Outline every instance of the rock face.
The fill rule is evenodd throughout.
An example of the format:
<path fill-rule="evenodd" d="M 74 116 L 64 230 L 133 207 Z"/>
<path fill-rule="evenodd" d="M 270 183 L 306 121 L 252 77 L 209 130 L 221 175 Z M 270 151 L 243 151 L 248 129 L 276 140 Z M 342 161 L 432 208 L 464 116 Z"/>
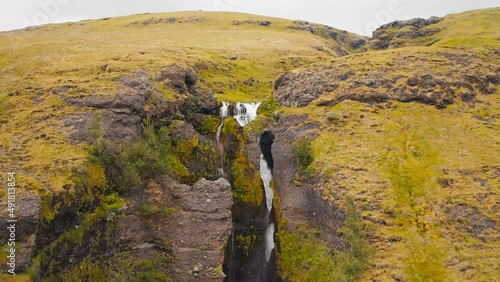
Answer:
<path fill-rule="evenodd" d="M 273 95 L 280 105 L 289 107 L 293 106 L 300 107 L 304 107 L 320 96 L 324 92 L 331 92 L 339 86 L 336 82 L 347 79 L 350 75 L 350 73 L 340 74 L 330 72 L 310 71 L 302 71 L 300 72 L 287 72 L 281 75 L 275 82 Z"/>
<path fill-rule="evenodd" d="M 339 247 L 343 246 L 343 242 L 336 232 L 342 225 L 343 219 L 343 213 L 334 203 L 325 201 L 322 197 L 320 189 L 321 185 L 321 179 L 315 178 L 303 181 L 300 186 L 295 182 L 297 165 L 291 149 L 293 142 L 304 136 L 311 141 L 318 137 L 320 133 L 320 124 L 309 120 L 307 115 L 288 115 L 283 117 L 269 130 L 274 136 L 272 149 L 273 161 L 273 183 L 279 197 L 279 203 L 277 209 L 279 209 L 280 216 L 286 223 L 281 226 L 290 232 L 294 232 L 298 227 L 306 224 L 319 229 L 321 239 L 332 246 Z M 245 149 L 250 160 L 254 161 L 256 166 L 259 159 L 260 150 L 258 148 L 258 142 L 253 142 L 254 138 L 250 138 L 245 145 Z"/>
<path fill-rule="evenodd" d="M 365 37 L 359 35 L 351 34 L 343 30 L 336 29 L 332 27 L 327 26 L 318 24 L 314 24 L 306 21 L 295 20 L 292 25 L 288 25 L 287 28 L 295 30 L 299 30 L 311 33 L 321 37 L 327 40 L 333 40 L 334 44 L 325 43 L 329 50 L 333 51 L 333 53 L 339 56 L 345 56 L 349 53 L 345 50 L 353 50 L 358 51 L 365 50 L 368 42 L 369 38 Z M 333 45 L 336 43 L 338 45 Z"/>
<path fill-rule="evenodd" d="M 427 45 L 432 44 L 432 36 L 441 30 L 440 29 L 431 25 L 441 22 L 442 18 L 432 17 L 428 19 L 416 18 L 405 21 L 396 21 L 383 25 L 374 31 L 370 44 L 372 48 L 379 50 L 384 49 L 401 47 L 406 44 L 410 44 L 411 40 L 417 38 L 422 42 L 419 45 Z"/>
<path fill-rule="evenodd" d="M 218 173 L 217 172 L 219 156 L 215 146 L 212 141 L 212 140 L 194 130 L 193 125 L 184 121 L 173 121 L 170 127 L 172 132 L 171 138 L 182 163 L 188 170 L 190 174 L 189 179 L 185 179 L 187 182 L 192 183 L 202 177 L 213 180 Z"/>
<path fill-rule="evenodd" d="M 368 103 L 379 103 L 391 101 L 410 102 L 417 102 L 432 105 L 438 108 L 443 108 L 458 101 L 474 103 L 480 95 L 489 95 L 496 92 L 496 87 L 499 83 L 500 77 L 495 67 L 488 62 L 475 56 L 450 52 L 446 53 L 442 52 L 438 58 L 431 53 L 427 54 L 420 54 L 418 61 L 415 56 L 398 53 L 389 61 L 373 63 L 369 61 L 364 63 L 366 70 L 352 70 L 349 64 L 339 64 L 326 67 L 317 67 L 283 74 L 275 82 L 273 95 L 281 106 L 305 107 L 317 98 L 317 105 L 334 105 L 346 100 L 353 100 Z M 454 71 L 453 66 L 468 68 L 469 71 Z M 482 66 L 481 73 L 476 70 L 478 65 Z M 436 73 L 436 68 L 446 69 Z"/>
<path fill-rule="evenodd" d="M 281 118 L 272 131 L 276 137 L 273 147 L 274 164 L 273 179 L 276 188 L 280 196 L 280 205 L 282 216 L 287 222 L 287 229 L 294 230 L 297 226 L 305 224 L 311 224 L 321 230 L 322 239 L 338 248 L 341 243 L 340 237 L 336 235 L 336 230 L 342 226 L 342 213 L 338 207 L 331 202 L 326 202 L 322 197 L 319 190 L 321 179 L 315 179 L 305 180 L 299 185 L 294 180 L 296 177 L 296 162 L 291 150 L 291 146 L 293 142 L 304 136 L 311 141 L 319 136 L 320 129 L 319 124 L 309 121 L 307 115 L 292 115 Z"/>
<path fill-rule="evenodd" d="M 141 136 L 141 125 L 144 118 L 148 115 L 155 124 L 169 124 L 176 119 L 185 119 L 185 115 L 200 113 L 210 113 L 218 108 L 217 100 L 211 91 L 200 91 L 196 83 L 198 79 L 195 73 L 191 68 L 174 64 L 164 68 L 154 80 L 144 71 L 139 70 L 118 79 L 120 85 L 116 94 L 112 95 L 90 95 L 85 98 L 65 98 L 66 103 L 79 107 L 90 107 L 100 110 L 102 127 L 106 138 L 115 142 L 128 142 L 136 140 Z M 88 139 L 88 134 L 84 128 L 90 124 L 91 115 L 87 114 L 69 115 L 63 119 L 66 126 L 78 128 L 76 132 L 72 134 L 72 138 L 77 141 L 82 141 Z M 164 84 L 167 89 L 171 89 L 175 94 L 175 100 L 167 100 L 164 92 L 155 85 L 155 80 Z"/>
<path fill-rule="evenodd" d="M 24 270 L 29 266 L 35 246 L 36 233 L 40 216 L 40 197 L 32 192 L 26 191 L 18 191 L 16 195 L 16 208 L 14 214 L 17 221 L 15 223 L 15 233 L 16 237 L 15 243 L 16 253 L 16 273 Z M 0 245 L 5 246 L 9 241 L 10 232 L 7 232 L 7 228 L 11 224 L 7 222 L 10 218 L 7 206 L 7 202 L 1 202 L 0 206 L 1 210 L 0 215 L 0 227 L 2 231 L 0 234 Z M 6 265 L 2 265 L 2 269 L 6 270 Z"/>
<path fill-rule="evenodd" d="M 225 248 L 232 229 L 231 207 L 233 202 L 230 184 L 225 179 L 221 178 L 215 181 L 200 180 L 191 187 L 184 185 L 176 187 L 173 195 L 180 210 L 173 218 L 167 233 L 173 242 L 173 250 L 176 260 L 172 267 L 173 271 L 171 275 L 174 281 L 222 281 L 224 276 L 221 266 L 224 258 Z"/>
<path fill-rule="evenodd" d="M 146 103 L 148 91 L 152 91 L 153 87 L 147 74 L 143 71 L 136 71 L 117 80 L 122 84 L 117 94 L 113 96 L 105 95 L 92 95 L 82 99 L 76 98 L 67 98 L 66 102 L 75 106 L 82 107 L 88 107 L 100 109 L 102 114 L 102 126 L 107 138 L 116 141 L 132 141 L 137 139 L 141 133 L 141 129 L 140 125 L 145 114 L 144 107 Z M 65 122 L 66 126 L 78 126 L 77 122 L 78 118 L 88 119 L 90 115 L 75 116 L 66 117 Z M 87 134 L 80 129 L 79 132 L 73 135 L 74 139 L 85 138 Z"/>

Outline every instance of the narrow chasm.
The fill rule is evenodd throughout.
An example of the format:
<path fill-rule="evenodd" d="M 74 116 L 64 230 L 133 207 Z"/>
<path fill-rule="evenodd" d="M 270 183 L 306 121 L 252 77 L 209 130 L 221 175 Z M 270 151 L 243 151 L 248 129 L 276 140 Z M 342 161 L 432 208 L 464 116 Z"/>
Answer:
<path fill-rule="evenodd" d="M 274 193 L 273 189 L 271 188 L 273 163 L 272 152 L 271 148 L 274 141 L 274 136 L 271 131 L 266 130 L 259 138 L 259 145 L 261 150 L 260 161 L 260 171 L 265 193 L 265 202 L 267 211 L 264 220 L 266 227 L 264 235 L 265 243 L 265 254 L 262 267 L 262 279 L 259 281 L 277 281 L 278 279 L 276 272 L 275 243 L 275 233 L 276 229 L 275 224 L 275 215 L 273 207 Z"/>
<path fill-rule="evenodd" d="M 273 207 L 274 192 L 271 187 L 273 162 L 271 149 L 274 139 L 273 134 L 269 131 L 264 131 L 258 138 L 258 145 L 248 140 L 245 141 L 243 127 L 256 117 L 259 103 L 239 103 L 233 104 L 223 103 L 220 113 L 224 124 L 218 132 L 217 139 L 221 144 L 224 168 L 220 170 L 225 172 L 223 177 L 227 177 L 232 186 L 234 203 L 232 210 L 233 218 L 233 230 L 227 245 L 223 268 L 223 272 L 227 275 L 224 281 L 231 282 L 280 281 L 276 269 L 275 244 L 275 213 Z M 244 151 L 253 150 L 257 151 L 260 146 L 260 157 L 247 155 Z M 255 146 L 250 148 L 244 146 Z"/>

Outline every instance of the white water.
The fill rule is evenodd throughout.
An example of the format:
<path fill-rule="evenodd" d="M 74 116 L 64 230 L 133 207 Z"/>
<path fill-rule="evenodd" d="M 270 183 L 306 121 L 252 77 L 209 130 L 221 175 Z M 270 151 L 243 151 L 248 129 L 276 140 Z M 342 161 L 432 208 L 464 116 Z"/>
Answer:
<path fill-rule="evenodd" d="M 231 103 L 223 101 L 222 104 L 223 104 L 221 108 L 220 109 L 220 117 L 225 118 L 223 117 L 227 117 L 228 113 L 228 108 L 230 104 Z"/>
<path fill-rule="evenodd" d="M 266 244 L 265 255 L 266 262 L 269 262 L 271 255 L 271 253 L 275 246 L 274 240 L 274 236 L 275 228 L 274 223 L 270 223 L 266 229 L 265 234 L 265 240 Z"/>
<path fill-rule="evenodd" d="M 251 121 L 255 119 L 257 115 L 257 111 L 261 103 L 253 103 L 249 102 L 247 103 L 243 103 L 237 102 L 234 111 L 234 117 L 239 124 L 242 127 L 246 125 Z"/>
<path fill-rule="evenodd" d="M 223 125 L 224 125 L 224 117 L 233 116 L 241 127 L 245 126 L 257 117 L 257 112 L 261 103 L 244 103 L 238 102 L 233 109 L 229 102 L 222 102 L 222 106 L 219 113 L 221 118 L 221 123 L 216 132 L 216 138 L 221 154 L 221 158 L 219 172 L 223 178 L 224 176 L 223 163 L 223 149 L 220 138 Z M 275 229 L 274 223 L 270 223 L 270 215 L 272 208 L 274 196 L 274 193 L 270 186 L 272 179 L 272 172 L 262 154 L 260 156 L 260 172 L 264 187 L 266 200 L 267 211 L 265 221 L 267 225 L 264 236 L 265 238 L 265 263 L 269 262 L 272 252 L 275 247 L 274 237 Z M 234 252 L 234 236 L 231 240 L 231 247 Z M 235 234 L 232 231 L 232 237 Z"/>
<path fill-rule="evenodd" d="M 216 133 L 216 139 L 218 146 L 220 154 L 220 161 L 219 168 L 218 170 L 221 177 L 225 176 L 224 175 L 223 162 L 224 155 L 223 157 L 223 149 L 220 140 L 221 131 L 224 124 L 224 118 L 227 117 L 228 112 L 228 108 L 230 104 L 229 102 L 222 102 L 222 106 L 220 109 L 221 124 L 219 126 Z"/>
<path fill-rule="evenodd" d="M 265 191 L 267 209 L 268 213 L 269 214 L 272 208 L 272 205 L 274 197 L 274 193 L 272 189 L 270 188 L 270 184 L 272 180 L 272 174 L 264 158 L 263 154 L 261 154 L 260 157 L 260 170 L 261 178 L 263 182 Z"/>
<path fill-rule="evenodd" d="M 266 222 L 269 222 L 269 218 L 272 207 L 274 197 L 274 193 L 270 186 L 272 179 L 272 173 L 262 153 L 260 156 L 260 172 L 262 181 L 264 186 L 266 201 L 267 212 L 266 215 Z M 275 230 L 274 223 L 271 222 L 267 227 L 265 233 L 265 241 L 266 245 L 265 250 L 265 256 L 266 262 L 269 262 L 272 251 L 275 247 L 274 238 L 274 232 Z"/>

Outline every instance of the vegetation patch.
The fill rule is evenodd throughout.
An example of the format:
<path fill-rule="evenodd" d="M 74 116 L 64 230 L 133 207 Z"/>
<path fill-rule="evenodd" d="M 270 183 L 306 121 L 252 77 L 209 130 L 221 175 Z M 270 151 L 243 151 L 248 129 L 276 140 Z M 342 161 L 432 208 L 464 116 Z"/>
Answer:
<path fill-rule="evenodd" d="M 344 250 L 340 250 L 328 245 L 320 239 L 319 231 L 313 227 L 308 225 L 300 226 L 294 233 L 280 228 L 278 236 L 281 248 L 278 254 L 278 266 L 282 278 L 292 281 L 356 281 L 367 267 L 369 261 L 373 254 L 373 248 L 366 239 L 367 234 L 359 213 L 356 208 L 352 199 L 348 199 L 346 203 L 346 218 L 343 227 L 339 231 L 344 237 L 349 246 Z"/>
<path fill-rule="evenodd" d="M 314 161 L 314 153 L 312 148 L 311 143 L 307 138 L 303 136 L 292 144 L 292 152 L 297 162 L 297 169 L 298 173 L 302 175 L 308 175 L 311 171 L 310 166 Z"/>

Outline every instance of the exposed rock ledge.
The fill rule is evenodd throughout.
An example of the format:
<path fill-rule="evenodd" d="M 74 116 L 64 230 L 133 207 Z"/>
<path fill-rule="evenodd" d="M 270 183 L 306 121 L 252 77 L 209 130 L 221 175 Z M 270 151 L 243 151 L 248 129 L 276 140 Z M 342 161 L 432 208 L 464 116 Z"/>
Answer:
<path fill-rule="evenodd" d="M 226 245 L 232 230 L 232 224 L 231 209 L 233 202 L 230 183 L 225 179 L 221 178 L 215 181 L 200 180 L 191 187 L 186 185 L 178 185 L 172 195 L 176 200 L 180 210 L 175 215 L 172 222 L 166 231 L 173 244 L 173 250 L 176 260 L 172 267 L 174 271 L 171 275 L 174 281 L 222 281 L 224 276 L 221 266 L 223 262 Z"/>
<path fill-rule="evenodd" d="M 281 106 L 288 106 L 304 107 L 317 99 L 317 105 L 334 105 L 346 100 L 353 100 L 366 103 L 378 103 L 390 101 L 409 102 L 417 102 L 432 105 L 438 108 L 443 108 L 458 101 L 475 103 L 480 100 L 481 95 L 489 95 L 495 93 L 500 80 L 500 75 L 497 68 L 489 62 L 474 55 L 451 52 L 437 54 L 429 53 L 420 53 L 418 59 L 414 56 L 398 52 L 384 60 L 372 62 L 367 57 L 365 62 L 354 57 L 350 58 L 349 64 L 337 64 L 329 66 L 312 68 L 284 73 L 275 81 L 273 95 Z"/>

